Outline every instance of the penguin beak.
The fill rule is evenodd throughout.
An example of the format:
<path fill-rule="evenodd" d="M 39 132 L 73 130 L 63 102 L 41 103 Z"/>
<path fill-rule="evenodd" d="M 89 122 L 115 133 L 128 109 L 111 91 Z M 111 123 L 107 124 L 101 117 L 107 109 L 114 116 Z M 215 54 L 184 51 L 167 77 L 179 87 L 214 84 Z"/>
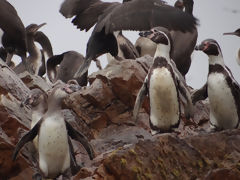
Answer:
<path fill-rule="evenodd" d="M 143 31 L 139 33 L 139 36 L 144 37 L 148 37 L 154 32 L 150 31 Z"/>
<path fill-rule="evenodd" d="M 200 44 L 200 45 L 195 46 L 195 50 L 200 51 L 204 51 L 206 48 L 204 44 Z"/>

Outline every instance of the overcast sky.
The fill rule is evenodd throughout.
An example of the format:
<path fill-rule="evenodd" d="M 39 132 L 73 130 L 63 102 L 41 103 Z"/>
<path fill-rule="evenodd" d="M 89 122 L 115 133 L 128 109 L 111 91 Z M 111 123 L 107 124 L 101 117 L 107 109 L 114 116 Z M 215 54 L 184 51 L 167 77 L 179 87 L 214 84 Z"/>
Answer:
<path fill-rule="evenodd" d="M 239 18 L 240 20 L 240 0 L 195 0 L 194 9 L 194 15 L 200 20 L 200 24 L 198 27 L 198 43 L 205 39 L 210 38 L 217 40 L 221 47 L 225 61 L 225 63 L 231 70 L 236 80 L 240 83 L 240 68 L 236 62 L 236 57 L 237 51 L 240 47 L 240 38 L 235 36 L 222 36 L 223 32 L 227 32 L 234 31 L 240 27 Z M 48 36 L 52 44 L 54 54 L 60 54 L 66 51 L 73 50 L 77 51 L 82 54 L 85 55 L 87 41 L 92 31 L 86 32 L 81 32 L 71 23 L 71 19 L 65 19 L 58 11 L 63 0 L 11 0 L 10 3 L 15 7 L 25 26 L 35 23 L 39 24 L 44 22 L 48 23 L 41 30 Z M 189 72 L 187 75 L 187 83 L 195 88 L 201 87 L 206 81 L 208 70 L 208 61 L 207 56 L 200 52 L 193 52 L 192 64 Z M 124 34 L 132 41 L 133 45 L 138 37 L 138 32 L 124 32 Z M 89 70 L 92 72 L 97 70 L 93 62 Z M 169 4 L 173 4 L 176 1 L 170 0 L 166 0 Z M 106 65 L 105 58 L 101 58 L 103 65 Z M 115 0 L 115 1 L 122 2 L 122 0 Z"/>

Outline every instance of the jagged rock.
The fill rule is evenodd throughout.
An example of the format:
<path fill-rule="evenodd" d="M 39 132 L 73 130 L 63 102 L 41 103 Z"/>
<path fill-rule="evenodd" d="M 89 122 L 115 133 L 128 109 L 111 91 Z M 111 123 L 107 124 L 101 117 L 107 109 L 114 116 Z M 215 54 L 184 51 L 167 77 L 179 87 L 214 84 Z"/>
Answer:
<path fill-rule="evenodd" d="M 47 83 L 46 80 L 45 81 L 42 77 L 35 75 L 33 75 L 26 71 L 25 71 L 22 73 L 18 74 L 18 75 L 20 78 L 25 84 L 29 89 L 39 88 L 43 90 L 43 91 L 47 91 L 47 90 L 51 89 L 52 85 L 51 87 L 50 83 Z"/>
<path fill-rule="evenodd" d="M 226 131 L 190 137 L 184 139 L 180 139 L 176 136 L 172 134 L 165 134 L 154 138 L 154 140 L 143 140 L 132 146 L 119 148 L 112 152 L 104 159 L 103 164 L 104 167 L 98 167 L 101 169 L 108 169 L 100 174 L 98 170 L 94 172 L 99 179 L 110 176 L 114 179 L 152 179 L 156 180 L 165 179 L 192 179 L 203 178 L 207 175 L 215 178 L 225 174 L 222 178 L 227 177 L 239 177 L 240 170 L 236 168 L 233 172 L 231 167 L 237 167 L 240 159 L 240 147 L 239 143 L 240 137 L 240 130 L 231 130 Z M 228 170 L 223 170 L 213 171 L 220 167 Z M 210 170 L 214 170 L 209 174 Z"/>
<path fill-rule="evenodd" d="M 29 167 L 29 163 L 26 159 L 21 156 L 14 163 L 11 158 L 13 150 L 15 146 L 14 146 L 18 141 L 19 130 L 23 130 L 28 128 L 30 124 L 30 110 L 20 107 L 21 101 L 24 100 L 30 91 L 12 70 L 7 67 L 4 63 L 0 61 L 0 95 L 0 126 L 1 124 L 0 133 L 0 177 L 3 179 L 8 179 L 15 176 L 19 173 L 25 172 L 24 177 L 27 178 L 31 178 L 32 174 L 32 171 Z M 30 171 L 31 173 L 25 173 Z"/>

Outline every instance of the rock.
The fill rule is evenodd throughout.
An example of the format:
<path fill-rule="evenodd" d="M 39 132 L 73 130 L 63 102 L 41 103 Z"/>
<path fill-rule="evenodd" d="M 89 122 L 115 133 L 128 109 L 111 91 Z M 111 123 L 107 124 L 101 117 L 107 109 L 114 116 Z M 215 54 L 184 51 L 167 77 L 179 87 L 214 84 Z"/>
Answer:
<path fill-rule="evenodd" d="M 5 95 L 9 93 L 11 93 L 16 99 L 20 100 L 24 100 L 28 94 L 29 92 L 29 90 L 25 85 L 13 71 L 2 61 L 0 61 L 0 94 Z"/>
<path fill-rule="evenodd" d="M 35 75 L 33 75 L 26 71 L 22 72 L 24 73 L 21 73 L 18 75 L 20 78 L 25 84 L 29 89 L 39 88 L 43 90 L 43 91 L 47 91 L 47 90 L 51 89 L 52 85 L 51 87 L 50 83 L 47 83 L 46 80 L 45 81 L 42 77 Z"/>

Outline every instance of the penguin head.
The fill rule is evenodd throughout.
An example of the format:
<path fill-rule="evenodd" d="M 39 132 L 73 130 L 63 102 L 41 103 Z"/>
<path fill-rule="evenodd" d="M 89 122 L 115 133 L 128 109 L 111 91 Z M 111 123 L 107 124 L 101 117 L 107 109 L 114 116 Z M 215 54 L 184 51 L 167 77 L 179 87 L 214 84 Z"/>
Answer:
<path fill-rule="evenodd" d="M 27 106 L 31 106 L 32 108 L 37 106 L 41 103 L 43 102 L 47 102 L 47 98 L 48 98 L 47 94 L 43 91 L 37 88 L 31 90 L 31 94 L 28 96 L 24 102 L 22 102 L 21 106 L 25 105 Z"/>
<path fill-rule="evenodd" d="M 141 37 L 145 37 L 151 40 L 157 44 L 159 44 L 170 45 L 171 41 L 170 43 L 170 36 L 169 32 L 166 28 L 160 27 L 157 27 L 153 28 L 149 31 L 144 31 L 139 33 L 139 34 Z"/>
<path fill-rule="evenodd" d="M 201 44 L 196 46 L 195 49 L 195 50 L 199 50 L 202 51 L 209 56 L 211 56 L 209 55 L 217 56 L 222 54 L 221 49 L 218 43 L 213 39 L 207 39 L 203 41 L 202 42 Z"/>
<path fill-rule="evenodd" d="M 173 48 L 172 45 L 173 45 L 171 36 L 169 30 L 163 27 L 156 27 L 154 28 L 153 28 L 149 31 L 140 32 L 139 34 L 141 37 L 145 37 L 153 41 L 154 43 L 164 45 L 169 47 L 169 49 L 170 53 Z"/>
<path fill-rule="evenodd" d="M 27 34 L 31 35 L 29 34 L 34 34 L 43 26 L 47 24 L 45 23 L 43 23 L 39 25 L 35 24 L 31 24 L 26 27 L 26 30 Z"/>
<path fill-rule="evenodd" d="M 174 7 L 179 9 L 182 10 L 184 9 L 184 4 L 183 0 L 177 0 L 174 5 Z"/>

